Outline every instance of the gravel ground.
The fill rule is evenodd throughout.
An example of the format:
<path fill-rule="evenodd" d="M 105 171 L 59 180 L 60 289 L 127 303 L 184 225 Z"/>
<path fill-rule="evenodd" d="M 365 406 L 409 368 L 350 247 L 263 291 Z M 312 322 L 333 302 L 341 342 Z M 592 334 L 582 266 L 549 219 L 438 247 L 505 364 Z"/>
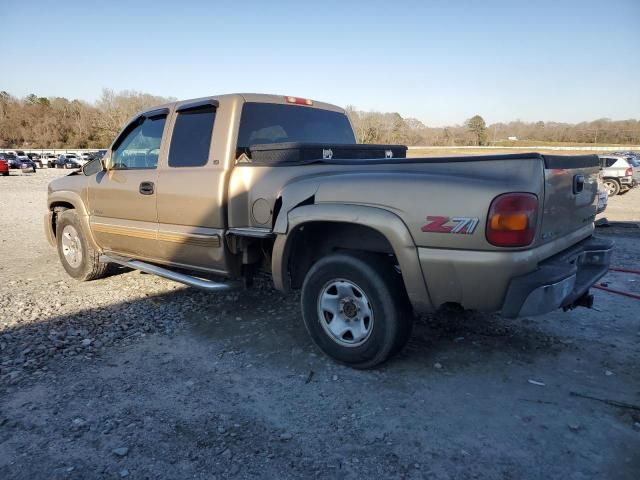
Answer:
<path fill-rule="evenodd" d="M 297 296 L 282 296 L 263 281 L 253 290 L 224 295 L 204 294 L 157 277 L 116 269 L 107 279 L 81 284 L 67 277 L 44 238 L 41 227 L 47 182 L 65 172 L 41 169 L 34 175 L 14 175 L 0 180 L 0 479 L 188 478 L 365 478 L 640 479 L 640 305 L 637 300 L 596 291 L 596 310 L 579 310 L 514 321 L 483 314 L 441 314 L 420 319 L 406 351 L 377 371 L 355 371 L 331 363 L 310 344 L 300 317 Z M 618 243 L 614 264 L 633 268 L 640 267 L 640 233 L 628 223 L 600 230 Z M 608 220 L 640 221 L 640 189 L 609 200 Z M 640 292 L 640 277 L 611 272 L 606 278 L 611 287 Z"/>

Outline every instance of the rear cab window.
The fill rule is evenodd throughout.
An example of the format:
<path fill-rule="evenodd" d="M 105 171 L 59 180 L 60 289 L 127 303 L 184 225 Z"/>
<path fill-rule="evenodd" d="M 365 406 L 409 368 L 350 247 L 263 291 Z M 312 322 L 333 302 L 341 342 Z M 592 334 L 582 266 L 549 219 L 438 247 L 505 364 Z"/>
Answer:
<path fill-rule="evenodd" d="M 206 106 L 178 111 L 176 118 L 170 145 L 168 163 L 169 167 L 198 167 L 206 165 L 208 161 L 216 110 L 214 106 Z"/>
<path fill-rule="evenodd" d="M 297 105 L 248 102 L 243 105 L 237 147 L 237 155 L 248 153 L 250 145 L 292 142 L 313 143 L 356 144 L 356 140 L 348 118 L 344 113 Z"/>

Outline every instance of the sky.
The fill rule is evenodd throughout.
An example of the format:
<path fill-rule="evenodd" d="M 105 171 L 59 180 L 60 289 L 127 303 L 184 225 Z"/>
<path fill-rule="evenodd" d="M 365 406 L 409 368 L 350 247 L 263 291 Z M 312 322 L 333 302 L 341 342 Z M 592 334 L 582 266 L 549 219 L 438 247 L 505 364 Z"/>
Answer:
<path fill-rule="evenodd" d="M 489 123 L 512 120 L 581 122 L 605 117 L 613 119 L 640 118 L 640 0 L 434 1 L 260 1 L 118 0 L 90 1 L 0 0 L 0 89 L 20 97 L 33 93 L 39 96 L 61 96 L 95 102 L 104 88 L 138 91 L 181 99 L 235 92 L 256 92 L 300 96 L 365 110 L 400 113 L 404 117 L 415 117 L 430 126 L 459 124 L 478 113 Z"/>

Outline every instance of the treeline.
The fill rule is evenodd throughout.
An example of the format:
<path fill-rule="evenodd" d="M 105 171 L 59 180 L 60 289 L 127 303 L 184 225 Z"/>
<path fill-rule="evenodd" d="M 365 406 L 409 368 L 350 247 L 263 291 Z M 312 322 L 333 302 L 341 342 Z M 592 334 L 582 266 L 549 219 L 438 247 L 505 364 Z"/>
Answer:
<path fill-rule="evenodd" d="M 481 115 L 475 115 L 462 125 L 443 127 L 428 127 L 415 118 L 403 118 L 397 113 L 361 112 L 352 107 L 347 109 L 359 141 L 365 143 L 398 143 L 410 145 L 457 146 L 510 144 L 509 137 L 516 137 L 517 141 L 586 143 L 599 144 L 640 144 L 640 120 L 625 120 L 615 121 L 608 119 L 602 119 L 574 124 L 555 122 L 528 122 L 516 121 L 487 125 Z"/>
<path fill-rule="evenodd" d="M 115 92 L 109 89 L 104 89 L 100 98 L 94 104 L 60 97 L 39 97 L 33 94 L 23 98 L 17 98 L 4 91 L 0 91 L 0 148 L 102 148 L 109 145 L 126 120 L 141 109 L 174 100 L 133 91 Z M 397 113 L 363 112 L 351 107 L 346 107 L 359 141 L 363 143 L 393 143 L 411 145 L 428 145 L 451 146 L 509 144 L 509 137 L 516 137 L 517 141 L 626 144 L 640 144 L 640 120 L 625 120 L 615 121 L 603 119 L 575 124 L 552 122 L 527 122 L 517 121 L 487 125 L 481 115 L 476 115 L 461 125 L 445 127 L 429 127 L 416 119 L 403 117 Z"/>
<path fill-rule="evenodd" d="M 124 91 L 117 93 L 109 89 L 104 89 L 100 98 L 93 104 L 78 100 L 71 100 L 61 97 L 39 97 L 33 94 L 21 99 L 16 98 L 4 91 L 0 92 L 0 147 L 45 148 L 102 148 L 108 146 L 129 117 L 144 108 L 166 102 L 170 99 L 132 91 Z"/>

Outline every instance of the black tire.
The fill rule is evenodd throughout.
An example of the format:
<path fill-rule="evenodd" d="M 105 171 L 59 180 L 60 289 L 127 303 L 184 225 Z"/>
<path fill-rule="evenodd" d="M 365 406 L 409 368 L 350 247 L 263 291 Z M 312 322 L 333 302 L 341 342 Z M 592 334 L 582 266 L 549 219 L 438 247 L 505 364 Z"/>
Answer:
<path fill-rule="evenodd" d="M 88 281 L 104 277 L 108 264 L 99 262 L 100 252 L 94 248 L 87 239 L 78 215 L 75 210 L 69 209 L 58 213 L 56 225 L 56 239 L 58 254 L 61 262 L 65 270 L 71 277 L 80 281 Z M 63 253 L 62 241 L 64 229 L 69 225 L 76 230 L 79 241 L 79 249 L 82 255 L 78 266 L 71 265 Z"/>
<path fill-rule="evenodd" d="M 614 179 L 610 178 L 606 179 L 605 179 L 603 183 L 609 194 L 609 197 L 617 196 L 620 192 L 620 185 L 618 181 Z"/>
<path fill-rule="evenodd" d="M 314 343 L 328 356 L 339 362 L 358 369 L 372 368 L 382 363 L 405 346 L 411 334 L 413 318 L 401 278 L 385 256 L 338 253 L 325 257 L 313 265 L 306 276 L 302 288 L 301 300 L 304 323 Z M 328 333 L 322 323 L 327 321 L 327 317 L 320 317 L 319 299 L 328 284 L 338 279 L 353 283 L 364 293 L 373 313 L 373 320 L 370 333 L 362 343 L 348 346 L 341 344 Z"/>
<path fill-rule="evenodd" d="M 9 176 L 9 172 L 7 171 L 8 172 L 3 172 L 3 176 Z"/>

